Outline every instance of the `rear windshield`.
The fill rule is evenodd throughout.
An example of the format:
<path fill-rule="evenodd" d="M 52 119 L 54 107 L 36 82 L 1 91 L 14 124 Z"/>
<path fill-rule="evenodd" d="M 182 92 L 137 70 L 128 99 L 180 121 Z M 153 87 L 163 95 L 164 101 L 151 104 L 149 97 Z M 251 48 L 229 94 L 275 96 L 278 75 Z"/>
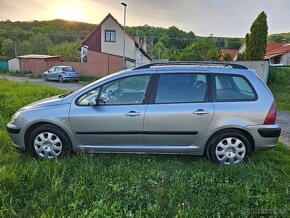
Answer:
<path fill-rule="evenodd" d="M 63 67 L 62 70 L 66 72 L 71 72 L 75 71 L 73 67 Z"/>

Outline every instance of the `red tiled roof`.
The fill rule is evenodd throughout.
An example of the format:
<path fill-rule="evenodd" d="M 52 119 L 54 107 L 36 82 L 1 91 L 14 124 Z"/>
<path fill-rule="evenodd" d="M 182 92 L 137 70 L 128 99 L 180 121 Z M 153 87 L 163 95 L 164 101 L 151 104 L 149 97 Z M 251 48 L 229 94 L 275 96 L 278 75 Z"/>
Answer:
<path fill-rule="evenodd" d="M 239 51 L 240 50 L 228 49 L 221 49 L 220 52 L 224 53 L 222 54 L 227 54 L 227 53 L 231 55 L 232 59 L 236 56 Z"/>
<path fill-rule="evenodd" d="M 272 57 L 273 57 L 287 53 L 289 53 L 290 51 L 290 44 L 277 44 L 271 43 L 273 44 L 268 44 L 266 48 L 266 53 L 264 59 L 268 59 Z"/>

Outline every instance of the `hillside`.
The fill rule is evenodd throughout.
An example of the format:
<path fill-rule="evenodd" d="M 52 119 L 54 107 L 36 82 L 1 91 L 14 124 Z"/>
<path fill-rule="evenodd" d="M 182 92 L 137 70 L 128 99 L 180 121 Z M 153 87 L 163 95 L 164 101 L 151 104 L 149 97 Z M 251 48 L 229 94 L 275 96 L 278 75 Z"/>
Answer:
<path fill-rule="evenodd" d="M 8 20 L 4 21 L 0 21 L 0 57 L 8 59 L 15 56 L 15 54 L 20 55 L 31 53 L 47 54 L 51 51 L 55 51 L 54 47 L 64 43 L 71 43 L 74 47 L 97 25 L 82 22 L 68 21 L 57 19 L 58 20 L 44 21 L 19 21 L 13 22 Z M 172 56 L 178 56 L 183 50 L 194 42 L 204 39 L 206 37 L 199 37 L 193 31 L 188 32 L 181 30 L 174 26 L 166 28 L 144 25 L 142 26 L 127 27 L 127 29 L 133 36 L 139 36 L 140 41 L 146 41 L 148 53 L 155 59 L 160 58 L 169 58 Z M 214 43 L 217 49 L 223 47 L 234 49 L 238 49 L 241 44 L 241 39 L 237 38 L 217 37 L 212 37 Z"/>
<path fill-rule="evenodd" d="M 268 40 L 269 42 L 282 43 L 290 43 L 290 32 L 286 33 L 282 33 L 272 34 L 268 36 Z"/>

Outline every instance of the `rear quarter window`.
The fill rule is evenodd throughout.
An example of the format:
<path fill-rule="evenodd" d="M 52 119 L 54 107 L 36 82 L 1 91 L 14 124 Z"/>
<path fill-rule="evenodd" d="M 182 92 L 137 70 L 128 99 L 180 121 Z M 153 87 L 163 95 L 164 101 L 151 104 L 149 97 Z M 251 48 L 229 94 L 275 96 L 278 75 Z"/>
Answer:
<path fill-rule="evenodd" d="M 253 86 L 250 83 L 244 76 L 234 75 L 226 75 L 222 74 L 224 75 L 215 75 L 214 79 L 215 81 L 215 89 L 214 91 L 215 101 L 254 101 L 257 99 L 257 95 L 255 91 Z"/>

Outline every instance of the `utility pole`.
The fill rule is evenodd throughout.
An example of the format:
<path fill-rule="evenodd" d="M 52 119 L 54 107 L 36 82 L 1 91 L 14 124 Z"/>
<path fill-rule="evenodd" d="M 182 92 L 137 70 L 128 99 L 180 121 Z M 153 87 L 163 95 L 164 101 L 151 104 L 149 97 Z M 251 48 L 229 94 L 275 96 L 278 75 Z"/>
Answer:
<path fill-rule="evenodd" d="M 17 56 L 17 45 L 15 41 L 14 43 L 14 47 L 15 59 Z"/>
<path fill-rule="evenodd" d="M 125 42 L 126 38 L 126 10 L 127 4 L 123 2 L 120 4 L 124 6 L 124 24 L 123 28 L 124 34 L 123 49 L 123 71 L 125 68 L 125 46 L 126 42 L 125 44 L 126 40 Z"/>

